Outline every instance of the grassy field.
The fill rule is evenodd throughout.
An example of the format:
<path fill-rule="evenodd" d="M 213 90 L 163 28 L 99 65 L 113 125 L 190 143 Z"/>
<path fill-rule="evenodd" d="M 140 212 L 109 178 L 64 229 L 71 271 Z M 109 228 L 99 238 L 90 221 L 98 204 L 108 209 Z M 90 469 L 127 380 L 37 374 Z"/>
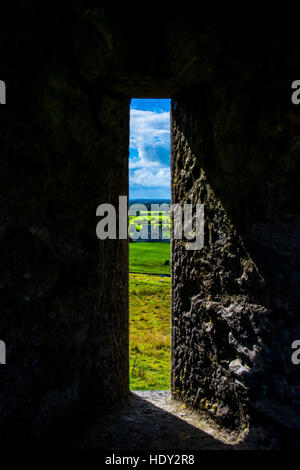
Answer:
<path fill-rule="evenodd" d="M 130 389 L 136 390 L 170 389 L 170 310 L 171 278 L 157 276 L 149 274 L 129 274 L 130 342 Z M 169 243 L 150 242 L 130 244 L 130 271 L 170 274 L 170 266 L 163 265 L 165 261 L 170 259 L 170 247 Z"/>
<path fill-rule="evenodd" d="M 158 224 L 160 222 L 166 223 L 166 224 L 170 225 L 171 220 L 169 212 L 149 211 L 140 211 L 140 212 L 139 216 L 133 215 L 135 216 L 129 216 L 129 223 L 131 223 L 135 220 L 141 223 L 142 224 L 143 222 L 147 224 L 147 223 L 152 221 L 154 224 Z"/>
<path fill-rule="evenodd" d="M 129 216 L 129 231 L 130 236 L 132 237 L 133 228 L 133 224 L 136 225 L 136 230 L 140 231 L 144 228 L 147 228 L 147 225 L 150 224 L 152 225 L 154 229 L 158 230 L 158 227 L 161 226 L 163 231 L 163 236 L 170 238 L 171 232 L 171 221 L 170 212 L 148 211 L 140 211 L 140 215 Z"/>
<path fill-rule="evenodd" d="M 144 273 L 171 274 L 170 259 L 170 244 L 165 242 L 135 242 L 129 244 L 129 272 Z M 169 264 L 165 264 L 166 260 Z"/>

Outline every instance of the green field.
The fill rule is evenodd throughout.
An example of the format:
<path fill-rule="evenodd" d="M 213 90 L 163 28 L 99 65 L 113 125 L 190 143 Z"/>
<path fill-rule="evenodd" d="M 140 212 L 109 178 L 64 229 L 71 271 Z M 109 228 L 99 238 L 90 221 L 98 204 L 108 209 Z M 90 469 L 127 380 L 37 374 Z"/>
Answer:
<path fill-rule="evenodd" d="M 170 238 L 171 230 L 171 221 L 170 212 L 150 211 L 140 211 L 139 215 L 129 216 L 129 233 L 131 237 L 134 229 L 133 226 L 134 224 L 136 226 L 136 230 L 139 231 L 147 227 L 150 223 L 154 229 L 158 229 L 159 226 L 161 226 L 163 231 L 163 235 Z"/>
<path fill-rule="evenodd" d="M 138 215 L 129 216 L 129 222 L 131 223 L 135 220 L 142 223 L 143 222 L 147 223 L 152 221 L 154 223 L 158 223 L 161 221 L 164 223 L 170 224 L 170 213 L 168 212 L 152 211 L 140 211 L 139 215 L 137 216 Z"/>
<path fill-rule="evenodd" d="M 130 323 L 130 389 L 135 390 L 147 390 L 170 389 L 170 312 L 171 278 L 148 274 L 129 274 L 129 301 Z M 170 243 L 156 242 L 134 243 L 129 244 L 130 252 L 129 271 L 134 271 L 135 273 L 148 272 L 160 274 L 170 274 L 170 266 L 163 264 L 166 260 L 170 261 Z"/>
<path fill-rule="evenodd" d="M 135 242 L 129 244 L 129 272 L 142 273 L 171 274 L 170 259 L 170 244 L 166 242 Z"/>

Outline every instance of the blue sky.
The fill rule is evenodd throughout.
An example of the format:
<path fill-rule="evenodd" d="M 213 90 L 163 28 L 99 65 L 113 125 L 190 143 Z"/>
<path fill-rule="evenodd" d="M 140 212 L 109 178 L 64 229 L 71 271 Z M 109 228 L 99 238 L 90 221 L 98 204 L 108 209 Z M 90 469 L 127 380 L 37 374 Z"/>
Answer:
<path fill-rule="evenodd" d="M 130 199 L 144 198 L 153 198 L 170 199 L 170 99 L 132 99 L 130 109 L 130 137 L 129 160 L 129 195 Z"/>

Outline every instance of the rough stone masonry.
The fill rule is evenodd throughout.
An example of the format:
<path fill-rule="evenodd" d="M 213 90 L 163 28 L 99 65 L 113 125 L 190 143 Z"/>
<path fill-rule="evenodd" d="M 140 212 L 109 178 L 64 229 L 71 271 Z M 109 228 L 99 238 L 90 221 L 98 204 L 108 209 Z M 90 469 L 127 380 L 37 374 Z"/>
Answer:
<path fill-rule="evenodd" d="M 102 2 L 76 0 L 69 6 L 46 1 L 41 6 L 30 0 L 16 3 L 14 11 L 0 17 L 1 78 L 6 83 L 8 102 L 1 107 L 0 234 L 0 336 L 6 345 L 6 365 L 0 365 L 0 446 L 30 442 L 102 413 L 128 393 L 128 244 L 126 240 L 98 240 L 95 234 L 96 208 L 103 201 L 117 206 L 119 195 L 128 195 L 129 98 L 172 97 L 172 202 L 205 203 L 205 248 L 196 252 L 184 250 L 184 240 L 172 243 L 172 394 L 194 408 L 205 412 L 225 428 L 244 430 L 260 426 L 276 431 L 289 446 L 299 440 L 300 367 L 291 362 L 291 343 L 300 337 L 299 300 L 300 259 L 299 254 L 299 194 L 300 110 L 290 102 L 290 86 L 300 73 L 299 32 L 291 25 L 287 33 L 274 25 L 220 23 L 184 11 L 168 13 L 153 35 L 153 22 L 158 16 L 150 13 L 132 29 L 130 10 L 114 12 Z"/>

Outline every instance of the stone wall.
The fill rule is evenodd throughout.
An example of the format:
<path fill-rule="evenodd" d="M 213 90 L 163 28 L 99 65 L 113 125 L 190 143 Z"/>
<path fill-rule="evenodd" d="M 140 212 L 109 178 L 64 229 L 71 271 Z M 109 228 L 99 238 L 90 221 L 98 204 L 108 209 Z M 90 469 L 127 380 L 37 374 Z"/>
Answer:
<path fill-rule="evenodd" d="M 300 235 L 298 190 L 299 184 L 299 159 L 295 158 L 300 148 L 298 124 L 294 123 L 293 108 L 275 91 L 286 84 L 281 80 L 254 86 L 253 76 L 237 85 L 217 83 L 191 90 L 175 97 L 172 103 L 172 196 L 174 201 L 205 204 L 205 243 L 201 251 L 186 251 L 184 240 L 173 242 L 172 260 L 173 312 L 172 347 L 172 393 L 187 403 L 210 414 L 222 426 L 243 430 L 259 422 L 284 431 L 292 443 L 300 430 L 299 407 L 300 376 L 298 367 L 291 362 L 292 342 L 299 337 L 299 239 Z M 255 105 L 249 96 L 255 94 Z"/>
<path fill-rule="evenodd" d="M 71 64 L 54 43 L 51 54 L 47 55 L 42 33 L 35 30 L 32 18 L 27 18 L 28 23 L 10 45 L 8 36 L 6 55 L 3 59 L 3 70 L 8 90 L 8 104 L 0 112 L 1 147 L 0 196 L 1 200 L 0 249 L 0 299 L 1 303 L 0 335 L 7 345 L 7 365 L 0 368 L 1 437 L 0 443 L 31 440 L 42 434 L 53 424 L 56 434 L 63 425 L 72 426 L 73 418 L 77 420 L 109 405 L 128 392 L 128 245 L 126 240 L 114 241 L 99 241 L 96 236 L 96 209 L 99 204 L 106 202 L 118 205 L 118 196 L 128 194 L 129 97 L 113 92 L 104 92 L 103 88 L 84 85 L 74 74 Z M 28 75 L 23 81 L 22 66 L 27 67 Z M 9 61 L 12 53 L 15 62 Z M 39 55 L 40 47 L 45 55 Z"/>

